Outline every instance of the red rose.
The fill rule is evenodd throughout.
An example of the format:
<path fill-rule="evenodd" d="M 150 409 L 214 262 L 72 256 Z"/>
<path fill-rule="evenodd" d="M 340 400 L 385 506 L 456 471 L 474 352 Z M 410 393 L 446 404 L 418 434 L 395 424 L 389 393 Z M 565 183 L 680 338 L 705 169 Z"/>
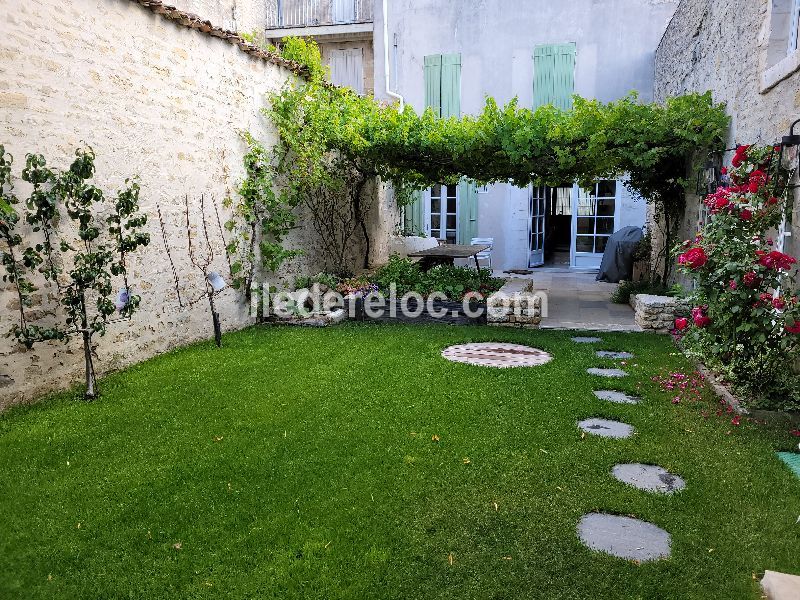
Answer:
<path fill-rule="evenodd" d="M 684 317 L 679 318 L 675 319 L 675 329 L 679 331 L 683 331 L 688 327 L 689 323 L 688 319 Z"/>
<path fill-rule="evenodd" d="M 700 328 L 703 328 L 707 326 L 711 323 L 711 319 L 705 315 L 705 310 L 701 307 L 697 307 L 691 310 L 694 325 Z"/>
<path fill-rule="evenodd" d="M 774 205 L 778 203 L 779 201 L 779 199 L 774 197 L 770 197 L 769 199 L 768 197 L 767 204 L 770 205 Z"/>
<path fill-rule="evenodd" d="M 721 173 L 722 175 L 726 175 L 728 174 L 728 170 L 726 166 L 725 168 L 724 165 L 721 169 Z"/>
<path fill-rule="evenodd" d="M 757 287 L 760 283 L 760 279 L 754 271 L 746 272 L 743 278 L 743 282 L 745 286 L 752 289 Z"/>
<path fill-rule="evenodd" d="M 736 290 L 738 286 L 737 287 L 737 283 L 733 280 L 730 280 L 729 283 L 729 288 L 732 290 Z"/>
<path fill-rule="evenodd" d="M 778 297 L 777 298 L 773 298 L 772 303 L 773 308 L 777 309 L 778 310 L 782 310 L 786 307 L 786 303 L 782 298 Z"/>
<path fill-rule="evenodd" d="M 800 322 L 795 322 L 795 324 L 790 326 L 791 325 L 786 324 L 785 326 L 785 330 L 790 333 L 795 334 L 800 334 Z"/>
<path fill-rule="evenodd" d="M 763 251 L 757 251 L 756 254 L 760 257 L 759 262 L 761 265 L 769 269 L 780 270 L 790 270 L 797 261 L 794 257 L 791 256 L 778 251 L 772 251 L 767 254 Z"/>
<path fill-rule="evenodd" d="M 748 209 L 743 209 L 740 213 L 740 218 L 743 220 L 748 221 L 752 219 L 752 212 Z"/>
<path fill-rule="evenodd" d="M 680 255 L 679 258 L 679 264 L 687 266 L 690 270 L 697 270 L 704 266 L 707 262 L 708 258 L 703 248 L 701 247 L 695 247 Z"/>
<path fill-rule="evenodd" d="M 747 152 L 750 146 L 748 145 L 743 145 L 737 147 L 736 151 L 731 163 L 733 167 L 738 168 L 743 162 L 747 160 Z"/>

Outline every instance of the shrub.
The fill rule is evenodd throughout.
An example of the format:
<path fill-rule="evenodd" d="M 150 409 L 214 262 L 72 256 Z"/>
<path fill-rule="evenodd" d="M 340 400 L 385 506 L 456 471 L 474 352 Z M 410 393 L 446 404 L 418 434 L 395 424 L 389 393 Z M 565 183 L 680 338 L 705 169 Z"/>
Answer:
<path fill-rule="evenodd" d="M 800 395 L 791 377 L 787 377 L 800 354 L 800 307 L 797 296 L 793 295 L 795 258 L 776 250 L 766 233 L 778 226 L 786 209 L 785 200 L 772 196 L 773 178 L 785 176 L 780 171 L 770 172 L 774 149 L 742 146 L 736 152 L 729 175 L 731 184 L 706 197 L 706 203 L 712 216 L 709 222 L 695 239 L 683 243 L 679 260 L 680 268 L 695 280 L 692 317 L 677 324 L 687 348 L 714 367 L 724 368 L 731 382 L 750 397 L 754 405 L 769 408 L 800 409 Z"/>

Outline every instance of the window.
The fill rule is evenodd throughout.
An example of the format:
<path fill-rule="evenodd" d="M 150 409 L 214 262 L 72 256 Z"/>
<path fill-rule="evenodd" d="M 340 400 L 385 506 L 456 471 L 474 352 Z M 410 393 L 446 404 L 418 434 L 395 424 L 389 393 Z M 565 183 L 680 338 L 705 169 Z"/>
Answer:
<path fill-rule="evenodd" d="M 450 244 L 457 243 L 458 221 L 458 185 L 436 185 L 431 188 L 430 197 L 430 236 L 436 239 L 446 240 Z"/>
<path fill-rule="evenodd" d="M 800 29 L 800 0 L 795 0 L 793 10 L 790 16 L 791 22 L 791 28 L 789 40 L 789 53 L 791 54 L 799 49 Z"/>
<path fill-rule="evenodd" d="M 329 61 L 331 82 L 339 86 L 352 88 L 360 95 L 364 94 L 363 48 L 349 48 L 347 49 L 334 49 L 329 52 Z"/>
<path fill-rule="evenodd" d="M 578 198 L 575 246 L 575 251 L 579 253 L 594 253 L 599 254 L 604 252 L 609 236 L 614 233 L 615 223 L 617 187 L 617 182 L 612 180 L 598 181 L 591 189 L 581 189 Z"/>

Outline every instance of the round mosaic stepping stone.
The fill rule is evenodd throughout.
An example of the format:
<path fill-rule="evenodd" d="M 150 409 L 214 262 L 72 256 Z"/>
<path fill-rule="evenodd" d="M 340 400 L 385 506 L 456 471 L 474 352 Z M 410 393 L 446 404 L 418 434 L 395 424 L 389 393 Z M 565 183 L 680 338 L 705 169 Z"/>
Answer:
<path fill-rule="evenodd" d="M 578 525 L 577 532 L 580 539 L 590 549 L 607 553 L 618 558 L 646 562 L 670 557 L 671 535 L 654 524 L 632 518 L 601 513 L 591 513 L 583 516 Z"/>
<path fill-rule="evenodd" d="M 578 337 L 572 337 L 571 340 L 577 343 L 597 343 L 603 341 L 597 337 Z"/>
<path fill-rule="evenodd" d="M 659 466 L 635 463 L 631 464 L 618 464 L 613 467 L 612 473 L 615 478 L 638 489 L 657 493 L 668 494 L 684 489 L 686 485 L 683 479 L 670 473 L 665 469 Z"/>
<path fill-rule="evenodd" d="M 620 369 L 594 368 L 590 368 L 586 370 L 588 374 L 604 377 L 615 378 L 619 378 L 626 377 L 628 373 Z"/>
<path fill-rule="evenodd" d="M 593 392 L 598 399 L 620 404 L 638 404 L 640 400 L 638 397 L 628 395 L 622 392 L 610 390 L 597 390 Z"/>
<path fill-rule="evenodd" d="M 577 426 L 585 432 L 602 437 L 609 438 L 622 439 L 631 437 L 634 433 L 634 429 L 631 425 L 617 421 L 598 418 L 591 418 L 579 422 Z"/>
<path fill-rule="evenodd" d="M 506 343 L 486 342 L 484 343 L 473 343 L 451 346 L 442 351 L 442 355 L 445 359 L 456 362 L 474 365 L 500 368 L 540 366 L 552 360 L 552 356 L 542 350 L 522 345 Z"/>
<path fill-rule="evenodd" d="M 601 351 L 597 351 L 596 356 L 600 358 L 613 359 L 631 359 L 634 355 L 628 352 Z"/>

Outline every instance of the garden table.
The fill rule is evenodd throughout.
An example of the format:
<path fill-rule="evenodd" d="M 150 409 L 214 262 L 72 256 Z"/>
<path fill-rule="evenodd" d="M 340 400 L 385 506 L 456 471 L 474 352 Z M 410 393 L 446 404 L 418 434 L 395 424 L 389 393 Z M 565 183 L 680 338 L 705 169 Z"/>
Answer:
<path fill-rule="evenodd" d="M 465 258 L 474 257 L 477 270 L 480 270 L 477 255 L 481 252 L 487 250 L 491 247 L 487 245 L 469 245 L 448 244 L 408 254 L 409 258 L 421 258 L 420 264 L 422 269 L 426 271 L 435 266 L 441 264 L 454 264 L 455 258 Z"/>

